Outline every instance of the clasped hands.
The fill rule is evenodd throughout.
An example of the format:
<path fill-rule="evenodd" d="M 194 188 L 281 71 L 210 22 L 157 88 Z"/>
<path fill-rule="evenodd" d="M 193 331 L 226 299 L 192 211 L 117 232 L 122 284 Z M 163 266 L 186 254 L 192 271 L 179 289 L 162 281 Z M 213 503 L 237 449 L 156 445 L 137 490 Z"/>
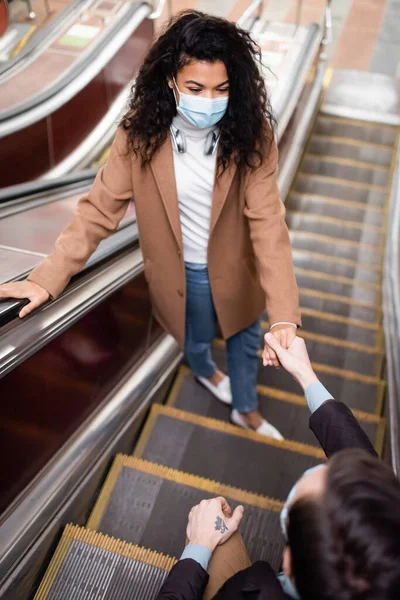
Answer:
<path fill-rule="evenodd" d="M 270 333 L 284 350 L 287 350 L 293 342 L 296 336 L 296 325 L 282 325 L 284 324 L 273 327 L 270 331 Z M 264 366 L 273 366 L 277 368 L 281 365 L 276 352 L 268 342 L 265 335 L 265 343 L 262 357 Z"/>

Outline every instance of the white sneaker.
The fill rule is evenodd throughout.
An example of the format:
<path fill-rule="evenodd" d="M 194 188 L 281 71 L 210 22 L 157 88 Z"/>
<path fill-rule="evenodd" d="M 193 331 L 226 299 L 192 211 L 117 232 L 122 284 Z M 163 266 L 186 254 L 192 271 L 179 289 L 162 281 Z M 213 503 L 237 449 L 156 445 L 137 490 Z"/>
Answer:
<path fill-rule="evenodd" d="M 284 440 L 284 439 L 280 432 L 272 425 L 267 421 L 263 419 L 262 423 L 255 431 L 260 434 L 279 440 Z M 242 418 L 238 410 L 234 409 L 231 414 L 231 418 L 232 422 L 241 427 L 248 429 L 252 429 Z"/>
<path fill-rule="evenodd" d="M 222 402 L 227 405 L 232 405 L 232 395 L 231 390 L 230 381 L 229 377 L 225 376 L 217 385 L 212 384 L 207 378 L 201 377 L 197 377 L 197 380 L 213 394 L 216 398 Z"/>

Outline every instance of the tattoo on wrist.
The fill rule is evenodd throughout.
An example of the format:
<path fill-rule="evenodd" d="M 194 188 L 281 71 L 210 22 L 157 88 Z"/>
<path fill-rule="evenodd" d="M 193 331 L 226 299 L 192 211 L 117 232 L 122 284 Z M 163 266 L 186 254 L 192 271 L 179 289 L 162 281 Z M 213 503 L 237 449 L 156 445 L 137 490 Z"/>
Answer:
<path fill-rule="evenodd" d="M 226 531 L 228 531 L 228 528 L 225 523 L 223 519 L 219 516 L 217 516 L 215 524 L 215 529 L 216 531 L 220 531 L 222 536 Z"/>

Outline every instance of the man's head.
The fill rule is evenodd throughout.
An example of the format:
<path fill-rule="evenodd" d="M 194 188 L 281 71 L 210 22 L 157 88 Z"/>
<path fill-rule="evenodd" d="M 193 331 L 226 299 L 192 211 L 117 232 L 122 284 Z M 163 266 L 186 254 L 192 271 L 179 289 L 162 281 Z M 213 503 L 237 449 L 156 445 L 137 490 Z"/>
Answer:
<path fill-rule="evenodd" d="M 288 545 L 284 554 L 284 571 L 292 578 L 301 597 L 306 600 L 393 600 L 400 597 L 400 483 L 389 466 L 360 449 L 341 451 L 329 461 L 326 467 L 313 471 L 298 483 L 288 511 L 287 528 Z"/>

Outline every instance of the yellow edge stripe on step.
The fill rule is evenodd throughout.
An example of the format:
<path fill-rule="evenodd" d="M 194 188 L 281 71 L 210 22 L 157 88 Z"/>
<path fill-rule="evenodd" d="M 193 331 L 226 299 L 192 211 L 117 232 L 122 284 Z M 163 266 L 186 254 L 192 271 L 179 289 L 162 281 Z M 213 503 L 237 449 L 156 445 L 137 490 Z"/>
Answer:
<path fill-rule="evenodd" d="M 307 288 L 303 288 L 299 287 L 299 293 L 308 296 L 340 303 L 347 304 L 358 307 L 372 310 L 378 313 L 380 319 L 381 305 L 376 303 L 375 305 L 348 298 L 338 295 Z"/>
<path fill-rule="evenodd" d="M 381 355 L 382 353 L 377 346 L 370 346 L 354 342 L 348 340 L 344 340 L 323 334 L 319 334 L 302 329 L 299 329 L 296 334 L 304 339 L 347 349 L 363 353 L 374 355 Z M 269 323 L 266 321 L 262 321 L 261 326 L 263 330 L 269 330 Z"/>
<path fill-rule="evenodd" d="M 208 495 L 223 496 L 235 501 L 275 512 L 280 512 L 283 506 L 283 502 L 264 496 L 246 491 L 242 489 L 227 485 L 205 478 L 194 475 L 148 461 L 142 459 L 135 456 L 129 456 L 118 454 L 115 459 L 101 493 L 88 522 L 87 527 L 94 530 L 98 528 L 100 524 L 109 501 L 111 494 L 122 468 L 134 469 L 153 476 L 203 491 Z"/>
<path fill-rule="evenodd" d="M 303 249 L 292 248 L 292 254 L 295 258 L 296 255 L 304 256 L 308 258 L 312 258 L 320 261 L 352 267 L 356 270 L 364 270 L 370 272 L 382 273 L 382 267 L 377 265 L 371 265 L 367 263 L 358 262 L 352 259 L 343 258 Z"/>
<path fill-rule="evenodd" d="M 334 217 L 311 213 L 306 212 L 298 210 L 287 210 L 286 215 L 290 217 L 295 217 L 299 216 L 300 218 L 333 225 L 343 227 L 355 229 L 360 229 L 368 232 L 380 234 L 383 232 L 383 228 L 381 227 L 338 218 Z"/>
<path fill-rule="evenodd" d="M 355 159 L 339 157 L 334 155 L 324 154 L 317 154 L 306 152 L 304 157 L 319 160 L 325 162 L 333 163 L 346 166 L 351 166 L 358 167 L 364 169 L 376 170 L 381 171 L 390 171 L 390 167 L 373 163 L 371 162 L 362 161 Z"/>
<path fill-rule="evenodd" d="M 104 535 L 79 526 L 71 525 L 67 525 L 44 577 L 36 594 L 33 600 L 44 600 L 49 592 L 69 550 L 73 541 L 79 541 L 85 544 L 93 546 L 155 567 L 165 571 L 169 572 L 176 562 L 176 559 L 163 554 Z"/>
<path fill-rule="evenodd" d="M 329 196 L 325 196 L 292 190 L 288 196 L 289 200 L 290 200 L 289 196 L 301 200 L 309 200 L 314 203 L 325 204 L 344 207 L 349 208 L 353 208 L 358 210 L 380 212 L 383 216 L 385 208 L 384 207 L 372 205 L 371 204 L 354 201 L 347 200 L 343 200 L 339 198 Z"/>
<path fill-rule="evenodd" d="M 381 186 L 367 183 L 359 182 L 354 181 L 342 178 L 338 178 L 330 176 L 309 173 L 303 172 L 299 172 L 297 177 L 306 178 L 312 178 L 316 180 L 348 187 L 356 188 L 360 189 L 373 190 L 383 192 L 388 192 L 388 186 Z"/>
<path fill-rule="evenodd" d="M 318 120 L 322 120 L 339 123 L 346 124 L 350 124 L 359 127 L 370 129 L 380 129 L 391 130 L 395 131 L 398 127 L 395 125 L 384 124 L 367 121 L 361 119 L 357 119 L 344 117 L 340 117 L 323 113 L 323 107 L 322 110 L 318 116 Z"/>
<path fill-rule="evenodd" d="M 294 267 L 295 274 L 302 275 L 315 279 L 325 280 L 327 281 L 334 282 L 350 286 L 351 287 L 358 287 L 371 290 L 380 293 L 381 289 L 381 285 L 367 282 L 354 280 L 351 278 L 335 275 L 331 275 L 327 273 L 305 269 L 300 267 Z"/>
<path fill-rule="evenodd" d="M 153 405 L 149 416 L 134 452 L 134 456 L 140 458 L 142 457 L 148 439 L 159 415 L 167 416 L 178 420 L 233 436 L 251 440 L 255 442 L 302 454 L 323 460 L 326 459 L 323 451 L 308 444 L 286 440 L 281 441 L 229 423 L 212 418 L 202 416 L 167 406 Z"/>
<path fill-rule="evenodd" d="M 307 403 L 304 396 L 259 384 L 257 387 L 257 393 L 261 396 L 300 406 L 307 410 Z M 386 419 L 375 414 L 355 409 L 351 409 L 355 417 L 361 422 L 375 424 L 377 427 L 376 437 L 374 447 L 378 454 L 382 455 L 384 435 L 386 424 Z M 186 365 L 181 365 L 170 393 L 167 400 L 167 406 L 175 407 L 178 395 L 185 378 L 191 375 L 191 371 Z"/>
<path fill-rule="evenodd" d="M 302 315 L 303 315 L 341 324 L 345 324 L 353 327 L 357 327 L 377 332 L 379 331 L 379 327 L 377 323 L 371 323 L 357 319 L 352 318 L 325 312 L 305 307 L 300 307 L 300 311 Z"/>
<path fill-rule="evenodd" d="M 291 236 L 296 236 L 301 238 L 305 238 L 323 242 L 328 244 L 331 246 L 336 242 L 343 246 L 347 246 L 352 248 L 361 249 L 365 248 L 365 249 L 376 253 L 381 254 L 380 246 L 377 246 L 362 242 L 357 242 L 341 238 L 308 232 L 290 229 L 289 232 Z"/>
<path fill-rule="evenodd" d="M 393 146 L 390 145 L 367 141 L 366 142 L 358 140 L 354 138 L 350 138 L 338 136 L 331 136 L 317 133 L 313 133 L 310 140 L 315 139 L 323 141 L 331 142 L 335 144 L 342 145 L 348 145 L 360 147 L 367 147 L 393 152 Z"/>

